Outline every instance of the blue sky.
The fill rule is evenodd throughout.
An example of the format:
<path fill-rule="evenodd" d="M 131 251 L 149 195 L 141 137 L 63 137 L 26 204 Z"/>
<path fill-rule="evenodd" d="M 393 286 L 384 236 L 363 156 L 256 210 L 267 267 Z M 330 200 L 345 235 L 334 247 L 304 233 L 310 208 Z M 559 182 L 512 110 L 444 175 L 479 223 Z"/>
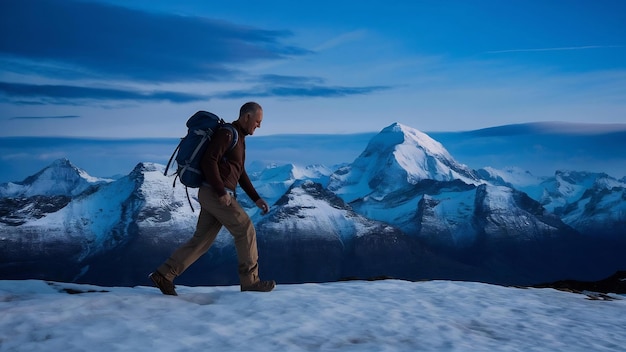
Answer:
<path fill-rule="evenodd" d="M 456 131 L 535 121 L 626 123 L 626 2 L 562 0 L 532 1 L 277 1 L 263 2 L 253 1 L 65 0 L 9 0 L 0 2 L 0 136 L 70 136 L 112 138 L 178 137 L 185 134 L 184 122 L 195 110 L 208 110 L 233 121 L 241 104 L 252 99 L 264 105 L 265 119 L 258 135 L 293 133 L 352 133 L 378 131 L 396 121 L 424 131 Z"/>

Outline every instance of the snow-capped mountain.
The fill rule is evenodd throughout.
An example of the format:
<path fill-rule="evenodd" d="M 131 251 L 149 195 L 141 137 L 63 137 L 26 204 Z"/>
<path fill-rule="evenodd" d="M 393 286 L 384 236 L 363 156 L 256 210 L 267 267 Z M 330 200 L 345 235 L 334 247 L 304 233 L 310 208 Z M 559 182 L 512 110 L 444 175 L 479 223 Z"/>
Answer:
<path fill-rule="evenodd" d="M 399 229 L 386 223 L 369 219 L 357 213 L 339 197 L 318 183 L 309 180 L 296 182 L 276 203 L 273 210 L 266 216 L 260 219 L 257 224 L 260 252 L 267 255 L 262 257 L 262 264 L 267 266 L 265 273 L 283 282 L 333 281 L 345 278 L 394 277 L 420 279 L 435 277 L 457 279 L 481 276 L 477 270 L 455 260 L 441 256 L 433 252 Z"/>
<path fill-rule="evenodd" d="M 307 278 L 307 281 L 320 281 L 337 280 L 343 277 L 357 275 L 354 269 L 354 260 L 359 260 L 354 252 L 365 251 L 361 238 L 375 236 L 391 245 L 405 235 L 397 229 L 386 224 L 371 220 L 357 214 L 341 199 L 318 183 L 309 180 L 295 183 L 275 204 L 273 209 L 269 214 L 258 221 L 259 244 L 262 250 L 269 252 L 272 256 L 265 259 L 266 263 L 276 263 L 270 266 L 282 267 L 281 272 L 273 274 L 286 281 L 295 282 Z M 386 246 L 387 251 L 395 251 L 392 247 Z"/>
<path fill-rule="evenodd" d="M 509 185 L 528 194 L 532 198 L 536 200 L 548 211 L 558 216 L 567 224 L 583 234 L 588 235 L 606 235 L 610 237 L 618 238 L 626 236 L 626 197 L 624 193 L 626 182 L 625 177 L 619 180 L 604 173 L 564 170 L 557 170 L 553 177 L 537 177 L 513 167 L 502 171 L 491 168 L 487 168 L 478 171 L 482 177 L 493 183 Z"/>
<path fill-rule="evenodd" d="M 375 136 L 362 154 L 348 167 L 332 175 L 329 189 L 350 203 L 356 212 L 368 218 L 384 222 L 398 227 L 408 234 L 416 236 L 432 244 L 447 248 L 464 248 L 481 243 L 500 240 L 505 235 L 512 241 L 523 241 L 530 238 L 539 239 L 568 234 L 573 231 L 556 217 L 550 215 L 536 202 L 515 189 L 501 178 L 507 174 L 491 169 L 488 178 L 480 179 L 480 173 L 456 162 L 443 146 L 420 131 L 395 123 Z M 513 177 L 510 171 L 508 179 L 518 182 L 532 178 Z M 499 186 L 488 183 L 495 178 L 508 186 Z"/>
<path fill-rule="evenodd" d="M 583 233 L 623 240 L 626 235 L 626 186 L 615 187 L 608 189 L 594 186 L 590 189 L 577 201 L 565 207 L 561 216 L 563 221 L 574 227 Z"/>
<path fill-rule="evenodd" d="M 136 181 L 132 174 L 115 182 L 98 184 L 97 188 L 85 189 L 83 193 L 70 198 L 66 196 L 62 198 L 47 196 L 33 196 L 18 210 L 22 217 L 16 219 L 16 214 L 10 214 L 14 223 L 4 221 L 5 225 L 2 229 L 2 239 L 10 255 L 18 257 L 26 253 L 48 256 L 61 255 L 76 261 L 80 261 L 95 253 L 110 249 L 126 239 L 128 228 L 133 221 L 132 214 L 136 207 L 138 199 L 134 195 Z M 62 161 L 57 161 L 37 175 L 66 175 L 69 163 Z M 47 201 L 50 205 L 44 212 L 28 212 L 43 200 Z M 65 186 L 56 184 L 53 179 L 49 179 L 53 189 L 47 193 L 54 193 L 59 189 L 63 190 Z M 85 183 L 75 182 L 81 186 Z M 34 184 L 40 184 L 36 179 Z M 5 208 L 4 212 L 11 211 Z M 51 203 L 56 200 L 60 202 Z"/>
<path fill-rule="evenodd" d="M 328 188 L 348 202 L 367 197 L 381 199 L 391 193 L 402 190 L 408 186 L 414 185 L 423 180 L 451 181 L 457 179 L 473 184 L 477 184 L 481 182 L 475 172 L 466 166 L 456 162 L 442 145 L 422 132 L 407 126 L 398 123 L 394 123 L 383 130 L 373 138 L 360 156 L 350 165 L 340 169 L 332 175 Z"/>
<path fill-rule="evenodd" d="M 27 178 L 21 182 L 12 182 L 0 184 L 0 197 L 20 197 L 43 196 L 67 196 L 72 197 L 81 194 L 91 187 L 95 186 L 99 184 L 111 182 L 113 180 L 94 177 L 90 176 L 87 172 L 71 164 L 69 160 L 65 159 L 58 159 L 49 166 L 45 168 L 36 174 Z"/>
<path fill-rule="evenodd" d="M 261 220 L 258 224 L 259 229 L 272 234 L 296 235 L 300 238 L 310 238 L 336 241 L 343 246 L 356 237 L 362 236 L 372 232 L 380 233 L 394 230 L 390 226 L 367 219 L 355 213 L 338 197 L 333 193 L 323 188 L 321 184 L 308 180 L 291 187 L 274 205 L 276 210 Z M 292 221 L 299 218 L 299 221 Z"/>
<path fill-rule="evenodd" d="M 486 167 L 476 171 L 481 179 L 488 181 L 493 184 L 513 187 L 524 191 L 533 189 L 547 178 L 536 176 L 529 172 L 518 167 L 509 167 L 498 169 L 491 167 Z"/>
<path fill-rule="evenodd" d="M 557 170 L 554 176 L 547 179 L 532 191 L 528 192 L 531 197 L 540 201 L 545 207 L 551 211 L 561 212 L 566 205 L 579 201 L 588 190 L 593 188 L 610 190 L 614 187 L 624 187 L 625 184 L 603 173 L 596 173 L 573 171 L 567 171 Z"/>
<path fill-rule="evenodd" d="M 626 183 L 602 173 L 574 172 L 570 171 L 566 172 L 558 171 L 554 177 L 541 185 L 545 187 L 541 200 L 547 203 L 546 208 L 552 208 L 556 214 L 560 215 L 563 221 L 585 234 L 593 234 L 597 236 L 604 236 L 615 238 L 626 236 Z"/>
<path fill-rule="evenodd" d="M 95 191 L 101 185 L 112 182 L 112 180 L 94 177 L 90 176 L 87 172 L 75 166 L 68 159 L 58 159 L 44 169 L 20 182 L 12 182 L 0 184 L 0 223 L 12 226 L 22 225 L 31 220 L 39 219 L 68 205 L 72 198 Z"/>
<path fill-rule="evenodd" d="M 188 228 L 193 231 L 197 217 L 192 208 L 197 212 L 200 208 L 197 198 L 197 191 L 192 189 L 186 190 L 184 185 L 178 183 L 174 185 L 173 177 L 164 175 L 164 166 L 152 163 L 141 163 L 131 173 L 132 177 L 137 180 L 135 193 L 142 203 L 136 215 L 135 223 L 141 228 L 150 228 L 155 230 L 152 236 L 156 238 L 168 236 L 168 228 Z M 189 192 L 189 199 L 186 197 Z"/>
<path fill-rule="evenodd" d="M 303 167 L 292 164 L 279 165 L 271 164 L 261 170 L 250 175 L 250 177 L 256 188 L 259 194 L 262 194 L 266 201 L 270 204 L 272 204 L 285 194 L 290 187 L 297 181 L 308 180 L 325 185 L 328 183 L 329 177 L 334 171 L 323 165 L 311 165 Z M 248 205 L 251 207 L 254 205 Z"/>
<path fill-rule="evenodd" d="M 440 278 L 467 279 L 501 283 L 533 283 L 618 270 L 625 263 L 610 256 L 625 249 L 624 216 L 626 207 L 625 182 L 600 174 L 559 172 L 551 179 L 537 178 L 518 169 L 497 170 L 492 168 L 475 171 L 457 162 L 442 145 L 420 131 L 395 123 L 376 135 L 354 162 L 333 172 L 324 166 L 272 165 L 250 175 L 257 190 L 273 207 L 264 217 L 241 191 L 238 199 L 257 224 L 261 271 L 284 282 L 326 281 L 349 277 L 390 276 L 409 279 Z M 193 234 L 197 216 L 189 206 L 185 187 L 179 184 L 172 188 L 173 177 L 163 176 L 163 165 L 141 162 L 128 175 L 115 180 L 94 179 L 65 160 L 60 160 L 21 183 L 3 185 L 0 203 L 0 277 L 30 277 L 53 272 L 55 280 L 75 280 L 114 285 L 132 285 L 145 281 L 145 274 L 166 259 L 173 250 Z M 236 284 L 236 255 L 231 237 L 224 230 L 207 254 L 181 278 L 187 284 Z M 610 234 L 613 240 L 608 247 L 594 237 L 596 233 Z M 192 207 L 199 210 L 195 189 L 189 191 Z M 593 254 L 587 250 L 589 241 L 596 241 Z M 26 266 L 22 258 L 32 258 Z"/>

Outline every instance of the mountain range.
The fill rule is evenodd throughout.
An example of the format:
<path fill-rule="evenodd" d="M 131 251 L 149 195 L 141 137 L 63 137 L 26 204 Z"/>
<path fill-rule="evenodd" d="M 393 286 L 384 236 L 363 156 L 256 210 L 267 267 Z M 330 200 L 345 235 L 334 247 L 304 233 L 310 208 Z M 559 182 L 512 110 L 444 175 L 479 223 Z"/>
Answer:
<path fill-rule="evenodd" d="M 517 167 L 473 169 L 455 160 L 442 144 L 424 132 L 396 122 L 372 137 L 357 158 L 340 166 L 271 164 L 250 174 L 259 193 L 273 206 L 269 214 L 262 216 L 242 191 L 239 199 L 257 226 L 261 275 L 288 283 L 333 281 L 351 278 L 393 277 L 412 280 L 435 279 L 469 280 L 512 285 L 526 285 L 566 279 L 590 280 L 605 277 L 626 267 L 626 178 L 618 179 L 601 172 L 558 170 L 551 177 L 537 177 Z M 163 164 L 141 162 L 128 174 L 118 178 L 94 178 L 64 158 L 21 181 L 0 184 L 0 279 L 32 278 L 111 285 L 147 284 L 145 276 L 193 233 L 197 216 L 188 205 L 185 188 L 163 173 Z M 193 285 L 224 285 L 236 283 L 236 255 L 231 237 L 224 230 L 212 248 L 176 282 Z M 199 208 L 193 189 L 190 193 L 193 207 Z"/>

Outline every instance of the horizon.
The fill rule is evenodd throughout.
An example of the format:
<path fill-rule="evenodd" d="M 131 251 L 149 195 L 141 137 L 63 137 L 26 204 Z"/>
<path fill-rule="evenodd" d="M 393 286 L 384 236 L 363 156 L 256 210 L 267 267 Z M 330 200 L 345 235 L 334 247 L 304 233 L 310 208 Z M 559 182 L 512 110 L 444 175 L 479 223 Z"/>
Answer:
<path fill-rule="evenodd" d="M 396 121 L 377 130 L 354 132 L 349 132 L 345 131 L 337 133 L 283 133 L 247 136 L 247 138 L 256 138 L 290 136 L 333 136 L 366 135 L 380 133 L 383 129 L 395 124 L 399 124 L 413 128 L 427 134 L 450 133 L 475 133 L 517 127 L 539 127 L 543 129 L 533 132 L 548 133 L 575 134 L 585 135 L 601 133 L 621 132 L 626 130 L 626 123 L 607 123 L 585 122 L 577 122 L 559 121 L 555 120 L 553 121 L 534 121 L 510 124 L 487 126 L 482 128 L 465 130 L 442 130 L 424 131 L 416 128 L 410 125 L 404 124 Z M 187 132 L 183 132 L 180 136 L 157 136 L 135 137 L 93 136 L 67 135 L 26 135 L 0 136 L 0 140 L 16 138 L 51 139 L 85 140 L 96 141 L 147 141 L 181 139 Z M 585 127 L 592 127 L 591 129 Z"/>
<path fill-rule="evenodd" d="M 626 177 L 626 155 L 622 152 L 626 147 L 626 124 L 539 122 L 497 126 L 477 130 L 454 132 L 423 132 L 442 144 L 455 160 L 476 170 L 488 167 L 504 170 L 512 167 L 521 169 L 539 177 L 553 176 L 556 171 L 603 172 L 617 179 Z M 45 168 L 58 159 L 66 159 L 93 176 L 104 178 L 110 178 L 128 174 L 138 163 L 149 162 L 165 165 L 181 137 L 129 138 L 111 138 L 44 136 L 16 136 L 12 137 L 0 137 L 0 168 L 5 169 L 0 178 L 0 182 L 19 182 Z M 273 164 L 278 165 L 293 164 L 297 166 L 324 165 L 330 168 L 353 162 L 366 148 L 372 138 L 393 123 L 377 132 L 366 132 L 346 134 L 284 134 L 257 136 L 248 139 L 247 172 L 254 172 Z M 340 140 L 341 148 L 335 146 Z M 574 150 L 568 145 L 577 145 Z M 308 152 L 302 153 L 304 147 Z"/>
<path fill-rule="evenodd" d="M 492 126 L 546 121 L 624 123 L 626 75 L 626 43 L 624 38 L 626 2 L 592 3 L 581 0 L 565 3 L 555 0 L 538 3 L 489 1 L 470 5 L 462 1 L 405 3 L 390 7 L 380 2 L 326 2 L 298 4 L 280 0 L 268 5 L 251 1 L 212 4 L 187 0 L 179 2 L 139 0 L 131 3 L 121 0 L 28 0 L 0 3 L 0 26 L 5 34 L 0 40 L 0 137 L 54 135 L 113 138 L 177 137 L 185 132 L 184 123 L 196 110 L 209 110 L 228 120 L 234 119 L 242 103 L 253 100 L 264 106 L 265 120 L 257 135 L 365 133 L 395 121 L 426 131 L 469 131 Z"/>

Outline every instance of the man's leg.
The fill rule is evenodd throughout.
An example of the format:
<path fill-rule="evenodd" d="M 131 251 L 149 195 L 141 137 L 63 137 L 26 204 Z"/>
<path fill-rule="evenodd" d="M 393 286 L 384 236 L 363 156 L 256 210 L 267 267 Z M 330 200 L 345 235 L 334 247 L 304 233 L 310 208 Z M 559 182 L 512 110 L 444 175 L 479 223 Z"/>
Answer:
<path fill-rule="evenodd" d="M 173 252 L 171 256 L 156 270 L 160 273 L 169 281 L 173 281 L 175 277 L 180 275 L 201 256 L 206 253 L 214 241 L 222 226 L 222 224 L 206 209 L 202 206 L 195 231 L 193 237 Z M 199 200 L 201 198 L 199 193 Z"/>
<path fill-rule="evenodd" d="M 210 189 L 204 187 L 200 189 L 200 194 L 209 192 L 210 196 L 201 198 L 203 202 L 202 206 L 207 208 L 217 219 L 222 224 L 226 227 L 233 237 L 238 259 L 238 270 L 241 287 L 249 287 L 259 282 L 258 267 L 258 254 L 256 237 L 256 233 L 251 219 L 235 199 L 230 206 L 222 206 L 217 200 L 216 194 Z"/>

